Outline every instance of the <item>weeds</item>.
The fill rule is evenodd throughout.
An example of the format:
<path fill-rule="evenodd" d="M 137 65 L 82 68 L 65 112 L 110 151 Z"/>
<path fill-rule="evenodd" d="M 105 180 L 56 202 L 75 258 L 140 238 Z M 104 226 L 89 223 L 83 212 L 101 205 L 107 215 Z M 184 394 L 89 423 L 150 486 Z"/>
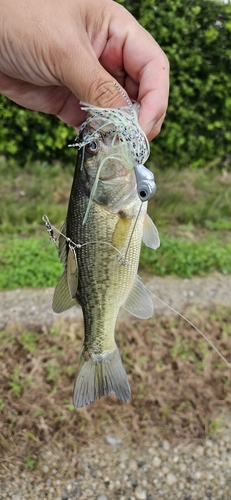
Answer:
<path fill-rule="evenodd" d="M 27 351 L 32 354 L 33 353 L 36 351 L 37 347 L 38 340 L 39 338 L 39 334 L 34 332 L 26 332 L 22 337 L 22 344 L 26 351 Z"/>
<path fill-rule="evenodd" d="M 23 239 L 16 237 L 12 237 L 0 242 L 0 263 L 2 271 L 0 275 L 0 289 L 15 289 L 19 287 L 37 287 L 39 288 L 53 286 L 56 282 L 62 271 L 61 265 L 59 261 L 56 249 L 45 235 L 40 237 L 27 238 Z"/>
<path fill-rule="evenodd" d="M 56 380 L 58 368 L 56 365 L 51 364 L 47 364 L 46 366 L 45 364 L 45 369 L 47 373 L 46 378 L 47 381 L 50 382 L 54 382 Z"/>
<path fill-rule="evenodd" d="M 17 398 L 19 398 L 22 392 L 29 387 L 31 387 L 33 383 L 32 378 L 30 375 L 23 377 L 20 373 L 19 368 L 16 368 L 11 376 L 11 377 L 9 384 L 10 388 L 11 386 L 10 393 Z"/>
<path fill-rule="evenodd" d="M 161 240 L 161 247 L 155 252 L 144 246 L 141 251 L 140 264 L 142 269 L 150 271 L 156 275 L 163 276 L 173 274 L 186 278 L 190 278 L 194 275 L 204 275 L 216 271 L 226 274 L 231 272 L 231 242 L 225 245 L 221 245 L 220 238 L 215 236 L 211 237 L 207 240 L 192 242 L 182 238 L 177 238 L 167 235 L 162 235 Z M 15 237 L 8 240 L 0 241 L 0 263 L 1 267 L 0 282 L 0 289 L 14 289 L 22 287 L 30 287 L 39 288 L 55 286 L 62 272 L 62 268 L 55 248 L 50 242 L 46 235 L 43 236 L 23 239 Z"/>
<path fill-rule="evenodd" d="M 164 421 L 165 421 L 169 420 L 171 413 L 171 407 L 167 404 L 163 404 L 160 409 L 160 413 L 161 417 L 163 420 Z"/>
<path fill-rule="evenodd" d="M 219 172 L 215 169 L 205 169 L 201 170 L 193 170 L 187 169 L 183 170 L 171 169 L 163 171 L 155 170 L 155 176 L 157 184 L 157 191 L 155 196 L 149 203 L 149 212 L 158 227 L 164 227 L 171 231 L 175 231 L 177 226 L 190 224 L 195 228 L 195 232 L 202 228 L 219 231 L 230 230 L 231 204 L 231 189 L 230 184 L 231 178 L 231 174 L 224 171 L 223 173 Z"/>
<path fill-rule="evenodd" d="M 0 161 L 0 174 L 1 178 L 0 197 L 0 233 L 5 236 L 11 234 L 18 234 L 25 235 L 38 233 L 42 223 L 41 217 L 45 213 L 49 212 L 51 220 L 56 224 L 62 222 L 65 216 L 72 178 L 73 168 L 62 168 L 61 164 L 50 165 L 46 163 L 35 163 L 22 169 L 18 168 L 14 165 L 9 165 L 3 161 Z"/>
<path fill-rule="evenodd" d="M 226 274 L 231 272 L 231 238 L 228 244 L 222 246 L 218 237 L 212 236 L 205 240 L 194 242 L 181 238 L 177 238 L 173 236 L 163 235 L 161 239 L 161 247 L 155 252 L 144 246 L 143 246 L 140 259 L 140 263 L 143 268 L 150 271 L 156 275 L 167 275 L 174 274 L 184 278 L 190 278 L 194 275 L 204 275 L 216 271 Z"/>
<path fill-rule="evenodd" d="M 230 370 L 211 349 L 203 339 L 199 341 L 191 327 L 179 320 L 157 318 L 147 322 L 133 319 L 120 325 L 116 336 L 131 385 L 132 399 L 128 404 L 121 404 L 112 395 L 85 409 L 77 410 L 72 406 L 72 392 L 76 368 L 76 355 L 82 348 L 82 325 L 74 328 L 70 325 L 61 328 L 55 327 L 45 333 L 11 329 L 0 333 L 1 348 L 0 392 L 1 431 L 0 440 L 2 456 L 9 455 L 23 461 L 25 466 L 33 470 L 38 468 L 45 442 L 52 449 L 58 449 L 61 462 L 64 457 L 73 458 L 79 446 L 100 435 L 105 436 L 105 429 L 117 429 L 131 434 L 137 443 L 146 433 L 149 440 L 153 428 L 158 427 L 161 435 L 177 436 L 181 438 L 203 438 L 207 434 L 221 431 L 222 421 L 211 413 L 211 408 L 218 406 L 225 412 L 230 410 Z M 214 171 L 200 172 L 155 172 L 159 190 L 150 205 L 150 211 L 160 231 L 161 247 L 156 253 L 142 248 L 141 266 L 161 275 L 173 273 L 186 277 L 211 272 L 215 269 L 225 273 L 231 271 L 231 244 L 229 235 L 231 210 L 229 178 Z M 55 248 L 49 241 L 41 217 L 45 212 L 56 226 L 60 226 L 65 217 L 71 182 L 71 174 L 60 166 L 33 165 L 22 172 L 14 166 L 11 170 L 2 166 L 2 175 L 0 211 L 0 289 L 28 286 L 39 287 L 55 285 L 62 271 Z M 224 308 L 198 314 L 194 322 L 203 331 L 208 331 L 208 336 L 229 360 L 231 336 L 230 311 Z M 64 450 L 62 455 L 60 442 Z"/>
<path fill-rule="evenodd" d="M 30 469 L 34 469 L 36 462 L 36 460 L 30 457 L 32 456 L 28 455 L 26 456 L 25 456 L 23 460 L 24 460 L 24 462 Z"/>
<path fill-rule="evenodd" d="M 9 327 L 2 335 L 3 340 L 0 373 L 1 451 L 2 457 L 9 454 L 17 460 L 24 456 L 24 466 L 37 470 L 42 462 L 42 451 L 47 443 L 52 450 L 58 450 L 61 468 L 63 455 L 59 447 L 61 442 L 64 455 L 71 457 L 81 445 L 100 435 L 105 437 L 105 429 L 117 429 L 118 433 L 126 430 L 138 443 L 145 435 L 149 440 L 151 429 L 158 427 L 160 436 L 171 436 L 176 435 L 182 438 L 200 438 L 220 430 L 218 416 L 211 414 L 211 408 L 216 405 L 224 412 L 230 408 L 230 370 L 207 345 L 203 339 L 199 341 L 193 330 L 181 320 L 166 317 L 153 319 L 149 321 L 130 320 L 119 324 L 117 340 L 131 386 L 132 398 L 128 404 L 122 404 L 113 395 L 103 399 L 86 408 L 76 410 L 72 404 L 72 393 L 76 368 L 76 354 L 81 351 L 82 342 L 80 334 L 67 336 L 67 331 L 71 331 L 71 325 L 65 325 L 61 328 L 56 327 L 47 332 L 26 331 Z M 202 329 L 206 328 L 211 339 L 228 359 L 230 355 L 230 344 L 231 338 L 229 309 L 217 309 L 210 312 L 197 312 L 197 326 Z M 58 347 L 57 353 L 52 352 L 54 345 Z M 79 333 L 82 329 L 82 324 L 76 328 Z M 226 335 L 221 334 L 227 328 Z M 193 436 L 191 425 L 193 421 Z"/>
<path fill-rule="evenodd" d="M 155 172 L 158 189 L 156 194 L 149 204 L 149 212 L 160 232 L 161 247 L 155 252 L 143 246 L 141 254 L 141 267 L 158 275 L 175 274 L 188 279 L 194 275 L 202 275 L 216 271 L 223 273 L 231 273 L 231 241 L 229 233 L 231 226 L 231 193 L 230 182 L 231 174 L 217 172 L 215 168 L 203 171 L 177 170 L 159 171 Z M 0 172 L 2 179 L 0 190 L 0 289 L 14 289 L 20 287 L 42 287 L 55 286 L 62 271 L 55 247 L 49 241 L 42 219 L 43 214 L 47 214 L 54 225 L 59 228 L 65 219 L 74 168 L 62 168 L 60 164 L 52 165 L 37 163 L 22 169 L 9 165 L 2 160 L 0 164 Z"/>
<path fill-rule="evenodd" d="M 217 433 L 222 432 L 223 427 L 223 423 L 222 419 L 214 419 L 216 420 L 211 420 L 211 421 L 208 426 L 208 435 L 214 434 Z"/>

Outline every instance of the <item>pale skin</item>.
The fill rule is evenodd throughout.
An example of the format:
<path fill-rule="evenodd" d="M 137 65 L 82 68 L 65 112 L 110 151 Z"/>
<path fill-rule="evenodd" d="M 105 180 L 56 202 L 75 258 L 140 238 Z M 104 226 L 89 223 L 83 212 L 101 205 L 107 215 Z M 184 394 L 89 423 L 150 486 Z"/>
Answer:
<path fill-rule="evenodd" d="M 112 0 L 0 0 L 0 92 L 15 102 L 26 108 L 56 115 L 64 122 L 78 128 L 85 118 L 84 112 L 80 110 L 79 102 L 83 101 L 100 107 L 116 107 L 126 105 L 124 99 L 114 84 L 115 80 L 125 89 L 130 98 L 140 102 L 139 122 L 150 141 L 159 133 L 167 109 L 169 86 L 169 66 L 167 58 L 157 43 L 147 31 L 143 29 L 127 10 Z"/>

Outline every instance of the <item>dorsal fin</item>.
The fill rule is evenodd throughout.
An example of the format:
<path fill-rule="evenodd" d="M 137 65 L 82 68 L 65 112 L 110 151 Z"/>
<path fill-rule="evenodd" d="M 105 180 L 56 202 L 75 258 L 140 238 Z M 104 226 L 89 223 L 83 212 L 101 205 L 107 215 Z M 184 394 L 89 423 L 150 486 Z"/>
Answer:
<path fill-rule="evenodd" d="M 148 291 L 144 286 L 139 276 L 136 276 L 135 281 L 128 297 L 123 305 L 123 308 L 135 316 L 142 319 L 147 319 L 153 316 L 154 310 L 153 303 L 150 295 Z"/>

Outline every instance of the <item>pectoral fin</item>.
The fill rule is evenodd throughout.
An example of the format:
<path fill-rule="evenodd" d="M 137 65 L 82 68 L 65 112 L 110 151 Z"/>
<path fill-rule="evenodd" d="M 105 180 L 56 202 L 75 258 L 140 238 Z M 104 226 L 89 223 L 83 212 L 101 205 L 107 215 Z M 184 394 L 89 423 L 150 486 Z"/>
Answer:
<path fill-rule="evenodd" d="M 123 308 L 135 316 L 142 319 L 147 319 L 153 316 L 154 310 L 153 303 L 148 291 L 142 283 L 138 275 L 136 278 L 132 289 L 124 304 L 123 303 Z"/>
<path fill-rule="evenodd" d="M 69 249 L 67 260 L 67 278 L 69 293 L 71 298 L 73 299 L 76 297 L 78 285 L 78 267 L 76 255 L 74 248 L 73 250 Z"/>
<path fill-rule="evenodd" d="M 53 311 L 57 313 L 60 313 L 78 304 L 77 299 L 75 298 L 71 298 L 68 285 L 66 271 L 64 271 L 59 280 L 54 292 L 53 300 L 52 305 Z"/>
<path fill-rule="evenodd" d="M 160 246 L 160 242 L 158 232 L 156 227 L 150 217 L 146 214 L 144 219 L 143 230 L 143 241 L 145 245 L 155 250 Z"/>

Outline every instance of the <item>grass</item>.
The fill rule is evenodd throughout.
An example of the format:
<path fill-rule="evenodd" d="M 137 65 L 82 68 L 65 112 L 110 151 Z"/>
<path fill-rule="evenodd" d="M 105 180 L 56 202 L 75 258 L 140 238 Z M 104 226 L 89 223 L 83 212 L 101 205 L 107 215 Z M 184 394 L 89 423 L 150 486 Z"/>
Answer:
<path fill-rule="evenodd" d="M 37 163 L 31 165 L 27 165 L 22 169 L 12 164 L 5 163 L 4 159 L 0 159 L 0 174 L 1 178 L 0 195 L 0 233 L 6 240 L 12 235 L 21 235 L 25 236 L 41 234 L 41 230 L 44 225 L 42 221 L 42 216 L 47 213 L 54 224 L 60 224 L 64 219 L 68 202 L 71 183 L 71 179 L 74 169 L 74 165 L 63 168 L 60 164 L 50 165 L 46 163 Z"/>
<path fill-rule="evenodd" d="M 0 289 L 15 289 L 21 287 L 28 287 L 41 288 L 55 285 L 62 272 L 61 266 L 56 249 L 50 242 L 46 233 L 32 237 L 21 237 L 13 236 L 0 240 L 0 264 L 1 268 L 0 283 Z"/>
<path fill-rule="evenodd" d="M 208 235 L 208 240 L 194 241 L 192 242 L 184 238 L 178 238 L 164 233 L 161 239 L 161 246 L 156 253 L 143 245 L 141 253 L 140 262 L 141 268 L 154 274 L 162 276 L 174 274 L 184 278 L 190 278 L 194 275 L 204 275 L 216 271 L 226 274 L 231 272 L 231 242 L 226 244 L 222 245 L 219 239 L 216 235 Z M 42 288 L 55 286 L 62 272 L 62 269 L 55 246 L 49 240 L 47 234 L 42 234 L 39 236 L 21 237 L 13 236 L 9 239 L 0 240 L 0 264 L 1 268 L 0 281 L 0 289 L 2 290 L 26 287 Z"/>
<path fill-rule="evenodd" d="M 166 317 L 143 321 L 131 319 L 119 323 L 116 336 L 131 386 L 132 397 L 129 403 L 123 404 L 113 396 L 107 397 L 86 408 L 75 410 L 72 404 L 72 391 L 83 334 L 83 324 L 79 322 L 70 324 L 59 322 L 49 330 L 42 328 L 35 331 L 26 331 L 20 327 L 8 325 L 6 330 L 1 332 L 2 356 L 0 360 L 0 389 L 1 441 L 0 464 L 10 457 L 13 466 L 20 462 L 20 469 L 27 468 L 42 473 L 43 455 L 47 448 L 58 455 L 58 468 L 62 470 L 65 459 L 69 464 L 79 448 L 93 439 L 103 438 L 107 432 L 126 433 L 136 443 L 150 442 L 157 429 L 159 437 L 199 440 L 222 430 L 223 424 L 221 417 L 230 411 L 230 393 L 231 381 L 230 370 L 227 366 L 203 339 L 198 338 L 197 333 L 181 320 Z M 216 307 L 211 311 L 198 311 L 188 310 L 187 315 L 209 336 L 230 362 L 231 335 L 229 308 Z M 65 476 L 73 473 L 67 468 Z"/>
<path fill-rule="evenodd" d="M 185 238 L 172 236 L 164 234 L 161 240 L 161 244 L 160 249 L 155 253 L 148 248 L 143 246 L 141 254 L 140 263 L 143 268 L 152 272 L 153 274 L 162 276 L 174 274 L 184 278 L 190 278 L 194 275 L 198 275 L 202 276 L 209 273 L 216 271 L 226 274 L 231 274 L 231 237 L 228 243 L 222 245 L 217 234 L 208 234 L 206 239 L 191 241 Z"/>
<path fill-rule="evenodd" d="M 149 321 L 132 320 L 121 322 L 116 336 L 131 386 L 132 398 L 128 404 L 122 404 L 112 396 L 104 398 L 88 408 L 77 410 L 72 406 L 72 392 L 78 357 L 82 346 L 83 324 L 59 322 L 50 329 L 43 327 L 27 331 L 22 327 L 9 325 L 0 334 L 1 349 L 0 358 L 0 417 L 1 421 L 0 444 L 0 462 L 7 465 L 10 457 L 12 466 L 42 474 L 44 452 L 49 451 L 58 456 L 57 466 L 66 478 L 72 474 L 69 464 L 74 462 L 81 446 L 105 435 L 105 430 L 130 436 L 136 442 L 150 441 L 158 428 L 158 436 L 179 439 L 201 440 L 207 435 L 221 431 L 223 423 L 221 413 L 225 416 L 230 410 L 230 371 L 227 366 L 203 339 L 182 320 L 156 317 Z M 158 192 L 149 205 L 149 211 L 160 232 L 161 246 L 156 253 L 142 247 L 141 267 L 159 275 L 173 274 L 186 277 L 216 271 L 231 273 L 231 244 L 229 232 L 231 228 L 231 211 L 230 174 L 209 170 L 202 171 L 155 171 Z M 20 169 L 14 164 L 8 164 L 2 159 L 0 163 L 1 184 L 0 189 L 0 289 L 54 286 L 62 271 L 54 245 L 50 241 L 41 218 L 45 213 L 56 227 L 60 227 L 65 217 L 73 173 L 73 166 L 64 168 L 60 165 L 36 164 Z M 184 314 L 202 330 L 230 362 L 231 338 L 230 309 L 214 307 L 212 311 L 188 310 Z"/>
<path fill-rule="evenodd" d="M 178 171 L 174 169 L 170 169 L 163 171 L 156 170 L 155 176 L 157 187 L 157 191 L 155 196 L 149 204 L 149 212 L 159 228 L 167 228 L 172 234 L 179 233 L 191 233 L 191 237 L 196 235 L 198 229 L 202 230 L 227 231 L 231 230 L 231 173 L 224 171 L 222 172 L 215 169 L 205 169 L 201 170 L 193 170 L 187 169 Z"/>
<path fill-rule="evenodd" d="M 149 213 L 159 229 L 161 242 L 160 248 L 155 252 L 143 246 L 141 253 L 140 264 L 143 269 L 162 276 L 172 274 L 187 278 L 197 275 L 202 275 L 216 271 L 227 274 L 231 272 L 231 174 L 210 169 L 199 171 L 187 170 L 179 171 L 171 170 L 165 171 L 156 171 L 155 175 L 158 188 L 155 197 L 149 202 Z M 45 213 L 58 229 L 65 218 L 73 174 L 74 166 L 63 167 L 59 164 L 49 165 L 45 163 L 28 165 L 21 169 L 0 159 L 0 175 L 2 180 L 0 190 L 0 262 L 1 268 L 0 289 L 12 289 L 20 287 L 46 287 L 55 285 L 61 273 L 61 268 L 54 245 L 50 243 L 42 218 Z"/>

